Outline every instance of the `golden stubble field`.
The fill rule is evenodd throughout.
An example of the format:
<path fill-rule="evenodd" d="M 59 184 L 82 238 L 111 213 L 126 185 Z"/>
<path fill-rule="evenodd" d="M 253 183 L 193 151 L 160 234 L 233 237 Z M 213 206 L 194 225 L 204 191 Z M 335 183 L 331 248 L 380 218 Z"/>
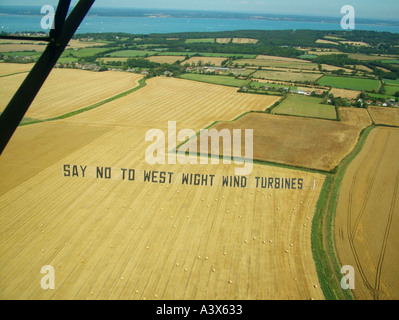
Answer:
<path fill-rule="evenodd" d="M 1 220 L 0 257 L 1 261 L 0 296 L 4 299 L 277 299 L 323 299 L 312 256 L 310 236 L 314 210 L 324 179 L 323 175 L 256 164 L 245 188 L 222 187 L 222 177 L 233 175 L 235 165 L 186 165 L 180 164 L 148 165 L 144 156 L 149 143 L 145 141 L 145 133 L 152 128 L 166 129 L 167 121 L 176 121 L 178 128 L 201 129 L 216 120 L 231 120 L 248 110 L 264 110 L 275 102 L 276 97 L 239 94 L 232 88 L 170 78 L 156 78 L 147 81 L 147 86 L 125 97 L 68 119 L 20 127 L 0 159 L 1 188 L 0 203 Z M 303 188 L 294 190 L 256 187 L 256 177 L 303 179 Z M 55 290 L 41 289 L 41 267 L 51 265 L 55 270 Z M 206 185 L 181 185 L 182 174 L 199 174 L 208 176 Z M 160 183 L 160 174 L 153 176 L 150 181 L 144 181 L 144 171 L 166 172 L 166 183 Z M 96 167 L 109 167 L 112 173 L 110 179 L 96 177 Z M 123 180 L 121 168 L 135 170 L 134 181 Z M 67 176 L 64 165 L 76 166 L 78 176 Z"/>
<path fill-rule="evenodd" d="M 49 76 L 35 100 L 26 114 L 26 117 L 36 119 L 46 119 L 62 115 L 91 105 L 138 86 L 138 81 L 143 76 L 136 74 L 110 71 L 103 73 L 71 69 L 54 69 Z M 8 103 L 24 80 L 27 74 L 21 74 L 11 75 L 0 78 L 0 111 L 4 110 Z M 12 73 L 9 67 L 0 63 L 0 70 Z"/>
<path fill-rule="evenodd" d="M 46 48 L 48 42 L 41 42 L 25 40 L 16 40 L 4 39 L 0 41 L 0 52 L 4 53 L 11 52 L 17 52 L 30 51 L 43 52 Z M 82 41 L 77 39 L 73 39 L 67 44 L 67 49 L 75 49 L 91 47 L 104 45 L 105 43 L 90 41 Z"/>
<path fill-rule="evenodd" d="M 379 127 L 372 130 L 362 150 L 349 166 L 342 182 L 337 206 L 335 222 L 335 239 L 338 256 L 342 264 L 353 266 L 355 271 L 355 289 L 352 291 L 356 298 L 362 300 L 396 300 L 399 296 L 399 275 L 397 265 L 399 257 L 398 251 L 399 237 L 399 199 L 399 153 L 397 145 L 399 138 L 399 128 L 387 128 Z"/>

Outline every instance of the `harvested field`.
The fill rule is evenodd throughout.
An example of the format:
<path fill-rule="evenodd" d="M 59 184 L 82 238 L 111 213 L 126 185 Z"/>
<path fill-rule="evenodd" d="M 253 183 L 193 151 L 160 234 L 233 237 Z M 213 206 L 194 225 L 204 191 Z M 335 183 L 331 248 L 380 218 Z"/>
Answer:
<path fill-rule="evenodd" d="M 67 119 L 19 128 L 0 160 L 2 185 L 19 177 L 0 197 L 0 254 L 2 258 L 0 284 L 2 299 L 119 299 L 146 300 L 192 299 L 196 300 L 273 299 L 323 299 L 314 264 L 311 247 L 311 232 L 314 210 L 324 179 L 324 175 L 255 164 L 246 188 L 232 188 L 221 185 L 222 176 L 234 175 L 233 165 L 149 165 L 145 160 L 145 152 L 150 143 L 145 141 L 145 133 L 152 128 L 165 128 L 167 120 L 176 120 L 179 128 L 202 129 L 216 119 L 230 120 L 248 110 L 262 110 L 274 103 L 276 97 L 240 94 L 233 88 L 170 78 L 153 78 L 140 90 L 103 106 Z M 283 178 L 292 181 L 303 179 L 303 189 L 257 188 L 255 177 Z M 183 173 L 215 175 L 214 185 L 183 185 L 179 183 Z M 40 271 L 45 264 L 55 268 L 55 290 L 43 290 L 40 285 L 43 275 Z M 144 170 L 174 173 L 170 184 L 143 181 Z M 86 176 L 65 176 L 64 165 L 87 166 Z M 26 177 L 10 168 L 14 165 L 29 167 L 29 162 L 37 165 L 36 173 Z M 96 166 L 111 167 L 113 174 L 109 180 L 96 177 Z M 135 180 L 122 179 L 120 168 L 135 169 Z M 58 135 L 66 134 L 59 139 L 53 136 L 54 126 L 58 126 Z M 57 151 L 65 143 L 69 150 Z M 68 134 L 76 128 L 76 135 Z"/>
<path fill-rule="evenodd" d="M 355 99 L 360 96 L 361 91 L 352 90 L 344 89 L 332 88 L 330 91 L 330 93 L 334 95 L 334 97 L 339 97 L 351 99 Z"/>
<path fill-rule="evenodd" d="M 232 41 L 232 43 L 243 44 L 255 44 L 259 42 L 259 40 L 258 39 L 242 38 L 233 38 Z"/>
<path fill-rule="evenodd" d="M 22 64 L 4 63 L 0 63 L 0 77 L 1 77 L 14 74 L 17 73 L 25 72 L 29 72 L 32 68 L 34 64 L 30 63 L 31 64 Z"/>
<path fill-rule="evenodd" d="M 189 64 L 195 63 L 196 67 L 198 65 L 201 60 L 202 66 L 206 66 L 204 65 L 208 64 L 216 66 L 221 66 L 222 62 L 226 60 L 228 58 L 220 57 L 193 57 L 186 61 L 184 61 L 184 64 L 188 63 Z"/>
<path fill-rule="evenodd" d="M 357 59 L 363 61 L 380 60 L 391 59 L 393 58 L 382 56 L 370 54 L 354 53 L 353 54 L 349 54 L 348 57 L 353 59 Z"/>
<path fill-rule="evenodd" d="M 340 41 L 341 44 L 347 44 L 352 46 L 361 47 L 370 47 L 370 45 L 364 42 L 360 41 Z"/>
<path fill-rule="evenodd" d="M 345 123 L 353 125 L 357 125 L 365 128 L 366 127 L 372 125 L 372 121 L 369 114 L 367 110 L 362 108 L 348 107 L 339 107 L 338 111 L 342 122 Z"/>
<path fill-rule="evenodd" d="M 0 44 L 0 53 L 19 52 L 29 51 L 42 52 L 46 49 L 46 44 L 31 44 L 27 43 L 29 44 Z"/>
<path fill-rule="evenodd" d="M 19 50 L 14 50 L 17 51 L 31 50 L 32 45 L 35 46 L 39 46 L 41 47 L 39 51 L 40 52 L 42 52 L 45 48 L 47 44 L 46 42 L 41 42 L 26 40 L 18 40 L 4 39 L 0 39 L 0 49 L 1 48 L 6 45 L 11 45 L 18 46 Z M 106 43 L 91 41 L 82 41 L 78 39 L 71 39 L 67 46 L 67 50 L 69 48 L 75 49 L 91 47 L 98 46 L 102 46 Z M 4 52 L 1 49 L 0 50 L 0 52 Z M 22 46 L 26 46 L 25 48 Z"/>
<path fill-rule="evenodd" d="M 337 252 L 341 264 L 353 266 L 355 273 L 355 288 L 352 292 L 358 300 L 397 300 L 399 296 L 399 287 L 397 263 L 399 259 L 397 247 L 399 238 L 399 203 L 398 199 L 399 191 L 399 150 L 397 146 L 399 139 L 399 129 L 378 127 L 372 130 L 362 150 L 349 166 L 341 184 L 336 212 L 334 233 Z"/>
<path fill-rule="evenodd" d="M 354 72 L 353 71 L 353 70 L 346 68 L 345 68 L 334 66 L 323 64 L 322 65 L 322 70 L 333 71 L 339 70 L 343 70 L 348 73 Z"/>
<path fill-rule="evenodd" d="M 254 78 L 259 78 L 269 80 L 276 80 L 287 81 L 298 82 L 315 81 L 324 75 L 321 73 L 314 73 L 296 72 L 286 71 L 288 72 L 280 71 L 269 71 L 259 70 L 261 71 L 256 71 L 254 75 L 253 74 Z"/>
<path fill-rule="evenodd" d="M 374 71 L 370 68 L 364 65 L 357 65 L 355 66 L 357 70 L 369 72 L 373 72 Z"/>
<path fill-rule="evenodd" d="M 306 63 L 306 61 L 300 59 L 292 58 L 282 57 L 278 56 L 260 55 L 259 54 L 256 58 L 256 59 L 267 60 L 273 60 L 286 61 L 293 62 Z M 310 63 L 312 62 L 307 62 Z"/>
<path fill-rule="evenodd" d="M 221 44 L 225 43 L 223 44 L 229 43 L 231 42 L 231 38 L 217 38 L 216 41 L 218 43 L 223 43 Z"/>
<path fill-rule="evenodd" d="M 65 69 L 54 69 L 25 116 L 36 119 L 46 119 L 62 115 L 91 105 L 138 86 L 138 81 L 143 76 L 135 74 L 118 72 L 110 72 L 102 73 L 79 70 Z M 27 74 L 19 74 L 0 79 L 0 112 L 4 109 L 25 78 Z M 68 82 L 68 91 L 65 87 Z"/>
<path fill-rule="evenodd" d="M 185 58 L 185 56 L 153 56 L 151 57 L 145 58 L 149 60 L 152 62 L 154 62 L 164 64 L 164 63 L 168 64 L 172 64 L 176 62 L 177 61 L 183 61 Z"/>
<path fill-rule="evenodd" d="M 89 113 L 83 113 L 73 118 L 80 123 L 87 122 L 118 126 L 137 125 L 155 126 L 157 128 L 166 128 L 169 121 L 176 121 L 179 129 L 188 128 L 195 130 L 200 130 L 219 120 L 226 121 L 232 120 L 247 111 L 264 111 L 281 98 L 277 96 L 255 95 L 238 93 L 236 88 L 174 78 L 160 77 L 147 80 L 147 85 L 135 93 L 112 102 L 98 109 L 93 110 Z M 128 105 L 129 109 L 121 109 L 119 105 Z M 229 106 L 224 109 L 223 105 Z"/>
<path fill-rule="evenodd" d="M 207 74 L 201 74 L 187 73 L 180 76 L 183 79 L 191 80 L 209 83 L 228 86 L 237 87 L 241 87 L 249 83 L 249 81 L 248 80 L 240 79 L 236 79 L 235 77 L 229 76 L 215 75 Z"/>
<path fill-rule="evenodd" d="M 252 128 L 254 131 L 254 158 L 263 161 L 327 171 L 334 169 L 341 161 L 345 157 L 352 151 L 358 140 L 360 133 L 365 126 L 364 124 L 352 125 L 352 124 L 335 121 L 314 119 L 301 117 L 273 115 L 260 113 L 250 113 L 233 122 L 222 122 L 215 124 L 212 128 L 216 129 L 220 132 L 223 129 L 232 130 L 237 129 Z M 196 141 L 191 141 L 186 144 L 187 147 Z M 200 139 L 195 142 L 200 146 Z M 246 141 L 243 136 L 242 141 Z M 208 153 L 211 154 L 210 148 Z M 196 148 L 200 151 L 200 147 Z"/>
<path fill-rule="evenodd" d="M 278 60 L 268 59 L 240 59 L 233 62 L 236 63 L 241 66 L 246 65 L 260 67 L 258 66 L 273 68 L 297 69 L 302 70 L 317 70 L 317 64 L 309 63 L 311 62 L 301 61 Z"/>
<path fill-rule="evenodd" d="M 395 126 L 399 126 L 399 109 L 395 108 L 376 107 L 370 106 L 368 110 L 374 122 L 374 123 L 378 124 Z"/>
<path fill-rule="evenodd" d="M 339 43 L 332 41 L 323 39 L 319 39 L 315 42 L 319 44 L 329 44 L 338 45 Z"/>
<path fill-rule="evenodd" d="M 67 48 L 78 49 L 83 48 L 96 47 L 100 46 L 104 46 L 106 43 L 101 42 L 89 41 L 85 41 L 77 39 L 72 39 L 68 44 Z"/>

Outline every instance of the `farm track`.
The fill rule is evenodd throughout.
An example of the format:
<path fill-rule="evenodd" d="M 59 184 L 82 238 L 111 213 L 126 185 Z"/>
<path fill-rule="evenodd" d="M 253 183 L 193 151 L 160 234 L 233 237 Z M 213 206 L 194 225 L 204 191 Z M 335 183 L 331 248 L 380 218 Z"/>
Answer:
<path fill-rule="evenodd" d="M 399 170 L 396 177 L 396 181 L 394 189 L 392 201 L 387 224 L 385 231 L 384 236 L 380 257 L 378 261 L 376 277 L 375 283 L 374 298 L 375 300 L 379 300 L 380 296 L 380 290 L 382 270 L 383 263 L 385 258 L 385 254 L 388 241 L 388 239 L 391 228 L 392 221 L 398 193 L 399 185 Z"/>
<path fill-rule="evenodd" d="M 352 227 L 353 209 L 353 195 L 355 188 L 359 172 L 361 168 L 360 166 L 356 169 L 350 190 L 349 194 L 348 211 L 348 239 L 358 268 L 363 281 L 368 290 L 374 294 L 376 287 L 373 288 L 367 279 L 366 275 L 364 271 L 357 251 L 355 245 L 355 238 L 358 227 L 361 220 L 363 216 L 368 202 L 370 198 L 370 196 L 377 174 L 386 151 L 390 133 L 388 133 L 383 146 L 382 147 L 378 157 L 374 162 L 374 169 L 371 174 L 371 179 L 368 185 L 363 203 L 355 220 L 355 223 Z"/>

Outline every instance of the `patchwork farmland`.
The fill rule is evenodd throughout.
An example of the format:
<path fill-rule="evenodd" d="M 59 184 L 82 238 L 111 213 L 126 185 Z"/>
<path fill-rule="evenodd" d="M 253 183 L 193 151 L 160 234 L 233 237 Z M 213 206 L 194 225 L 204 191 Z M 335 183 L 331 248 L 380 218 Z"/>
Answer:
<path fill-rule="evenodd" d="M 397 54 L 381 53 L 373 34 L 301 31 L 279 33 L 238 31 L 234 33 L 201 33 L 137 36 L 98 35 L 91 39 L 74 40 L 57 64 L 0 158 L 0 296 L 4 299 L 40 299 L 224 300 L 395 299 L 398 295 L 395 243 L 397 239 L 397 147 L 399 121 L 396 70 Z M 4 109 L 40 54 L 41 48 L 28 52 L 18 51 L 24 43 L 0 43 L 0 113 Z M 355 266 L 356 290 L 345 290 L 341 285 L 343 264 Z M 42 266 L 54 266 L 56 290 L 42 290 Z M 239 176 L 235 170 L 249 164 L 249 158 L 253 158 L 248 175 Z M 253 154 L 246 153 L 248 129 L 252 130 Z M 208 138 L 206 132 L 220 133 L 216 139 Z M 380 54 L 354 53 L 366 49 Z M 222 150 L 230 152 L 225 160 L 222 156 Z M 303 40 L 307 47 L 295 44 Z"/>

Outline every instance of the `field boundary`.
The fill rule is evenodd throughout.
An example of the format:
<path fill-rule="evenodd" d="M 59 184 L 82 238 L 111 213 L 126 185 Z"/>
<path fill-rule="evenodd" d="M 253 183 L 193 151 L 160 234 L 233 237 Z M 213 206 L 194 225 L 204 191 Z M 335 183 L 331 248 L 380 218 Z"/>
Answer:
<path fill-rule="evenodd" d="M 9 74 L 3 75 L 0 76 L 0 78 L 3 78 L 16 75 L 25 73 L 29 73 L 29 71 L 20 71 L 22 72 L 17 72 Z"/>
<path fill-rule="evenodd" d="M 363 129 L 355 147 L 351 153 L 343 159 L 336 169 L 336 173 L 327 175 L 326 180 L 317 205 L 314 220 L 312 226 L 312 249 L 319 279 L 324 295 L 327 300 L 338 300 L 342 299 L 351 300 L 355 299 L 352 292 L 343 290 L 340 284 L 340 280 L 343 276 L 340 272 L 341 268 L 334 244 L 334 221 L 339 193 L 342 181 L 348 167 L 351 163 L 361 151 L 371 131 L 378 126 L 371 125 Z"/>
<path fill-rule="evenodd" d="M 355 157 L 360 153 L 371 131 L 378 126 L 373 124 L 362 130 L 355 146 L 351 152 L 331 171 L 326 171 L 268 161 L 253 159 L 253 164 L 263 165 L 305 172 L 316 173 L 325 176 L 325 181 L 321 190 L 316 206 L 314 216 L 312 223 L 311 240 L 312 253 L 321 287 L 326 300 L 355 300 L 352 292 L 343 290 L 340 283 L 342 277 L 340 263 L 335 249 L 333 232 L 334 228 L 334 220 L 340 187 L 347 168 Z M 192 153 L 178 152 L 179 148 L 194 138 L 200 135 L 200 131 L 197 134 L 187 139 L 176 147 L 167 153 L 183 154 L 200 157 L 217 158 L 223 161 L 223 156 L 218 156 L 210 154 Z M 215 121 L 204 129 L 208 129 L 219 123 L 231 123 L 250 113 L 263 113 L 268 114 L 269 108 L 264 111 L 249 111 L 244 113 L 232 120 L 228 121 Z M 246 160 L 245 158 L 235 159 L 236 160 Z M 233 156 L 229 160 L 234 161 Z M 340 121 L 340 118 L 334 121 Z M 336 109 L 338 116 L 339 111 Z"/>
<path fill-rule="evenodd" d="M 52 121 L 60 120 L 68 118 L 77 115 L 81 113 L 86 112 L 99 107 L 103 105 L 116 100 L 124 97 L 146 86 L 145 78 L 138 80 L 139 85 L 133 88 L 121 93 L 109 98 L 96 103 L 87 107 L 76 110 L 59 116 L 47 119 L 42 120 L 40 119 L 36 119 L 31 121 L 21 122 L 20 126 L 32 125 L 33 124 Z"/>

